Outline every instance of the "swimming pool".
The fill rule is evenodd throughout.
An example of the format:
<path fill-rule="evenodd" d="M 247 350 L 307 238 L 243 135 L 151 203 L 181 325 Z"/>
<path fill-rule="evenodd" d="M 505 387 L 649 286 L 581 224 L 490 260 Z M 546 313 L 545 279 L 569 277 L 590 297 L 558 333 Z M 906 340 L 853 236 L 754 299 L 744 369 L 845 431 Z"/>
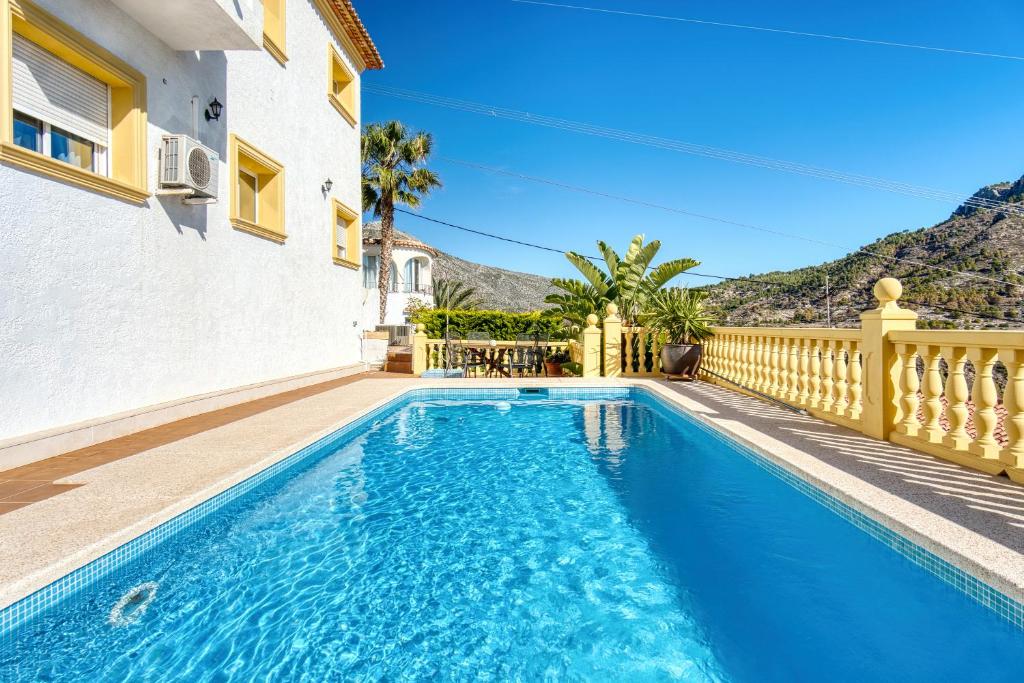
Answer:
<path fill-rule="evenodd" d="M 641 390 L 558 390 L 525 396 L 513 390 L 415 392 L 360 421 L 5 612 L 6 624 L 24 620 L 6 635 L 0 655 L 0 680 L 237 680 L 524 679 L 788 681 L 799 680 L 1018 680 L 1024 631 L 914 563 L 808 494 L 808 488 Z"/>

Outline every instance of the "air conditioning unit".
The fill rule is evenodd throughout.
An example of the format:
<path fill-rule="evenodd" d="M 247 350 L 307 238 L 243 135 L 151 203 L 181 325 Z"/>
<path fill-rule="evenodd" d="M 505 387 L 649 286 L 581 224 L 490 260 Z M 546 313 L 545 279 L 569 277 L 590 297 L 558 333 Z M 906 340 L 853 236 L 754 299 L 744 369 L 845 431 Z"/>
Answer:
<path fill-rule="evenodd" d="M 217 153 L 187 135 L 164 135 L 162 139 L 160 159 L 160 188 L 169 191 L 164 194 L 185 194 L 188 198 L 205 199 L 216 199 L 218 188 L 218 177 L 219 157 Z"/>

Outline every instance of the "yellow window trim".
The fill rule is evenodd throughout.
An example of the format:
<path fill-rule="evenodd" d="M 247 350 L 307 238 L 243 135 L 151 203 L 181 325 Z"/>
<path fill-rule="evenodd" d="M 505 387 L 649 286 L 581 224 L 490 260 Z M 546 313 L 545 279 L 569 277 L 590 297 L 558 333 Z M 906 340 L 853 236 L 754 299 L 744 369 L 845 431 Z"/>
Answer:
<path fill-rule="evenodd" d="M 332 257 L 335 264 L 357 270 L 361 268 L 358 256 L 361 245 L 361 231 L 358 224 L 359 214 L 336 199 L 332 199 L 331 238 L 331 247 Z M 347 233 L 346 253 L 350 255 L 357 255 L 356 259 L 338 257 L 337 246 L 337 220 L 339 216 L 350 223 Z"/>
<path fill-rule="evenodd" d="M 328 65 L 327 94 L 329 102 L 342 116 L 353 127 L 357 125 L 357 114 L 356 109 L 358 100 L 355 96 L 355 77 L 332 43 L 328 43 Z M 346 80 L 350 89 L 345 99 L 340 98 L 334 93 L 333 84 L 340 72 Z"/>
<path fill-rule="evenodd" d="M 285 229 L 285 205 L 284 166 L 245 140 L 232 133 L 229 140 L 229 176 L 230 198 L 229 220 L 234 228 L 282 244 L 288 238 Z M 238 175 L 241 168 L 259 179 L 257 223 L 241 217 L 239 209 Z"/>
<path fill-rule="evenodd" d="M 143 203 L 149 196 L 147 170 L 147 152 L 146 79 L 142 74 L 102 47 L 44 11 L 28 0 L 0 0 L 0 129 L 0 162 L 13 165 L 103 194 L 134 203 Z M 12 42 L 14 32 L 34 42 L 69 63 L 110 86 L 111 143 L 109 153 L 110 177 L 96 174 L 13 144 Z"/>
<path fill-rule="evenodd" d="M 286 52 L 286 6 L 287 0 L 264 0 L 264 15 L 263 46 L 282 66 L 289 60 Z M 279 11 L 276 19 L 269 15 L 266 10 L 266 5 L 271 2 L 276 3 Z"/>

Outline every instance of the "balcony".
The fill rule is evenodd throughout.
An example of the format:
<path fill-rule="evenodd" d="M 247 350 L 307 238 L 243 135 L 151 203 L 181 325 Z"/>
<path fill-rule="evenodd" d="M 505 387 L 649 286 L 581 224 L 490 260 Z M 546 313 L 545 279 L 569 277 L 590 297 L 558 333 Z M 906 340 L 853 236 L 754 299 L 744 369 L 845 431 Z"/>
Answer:
<path fill-rule="evenodd" d="M 262 48 L 262 2 L 258 0 L 175 0 L 171 2 L 155 2 L 151 0 L 111 0 L 119 7 L 168 46 L 179 51 L 208 50 L 212 51 L 229 50 L 257 50 Z"/>

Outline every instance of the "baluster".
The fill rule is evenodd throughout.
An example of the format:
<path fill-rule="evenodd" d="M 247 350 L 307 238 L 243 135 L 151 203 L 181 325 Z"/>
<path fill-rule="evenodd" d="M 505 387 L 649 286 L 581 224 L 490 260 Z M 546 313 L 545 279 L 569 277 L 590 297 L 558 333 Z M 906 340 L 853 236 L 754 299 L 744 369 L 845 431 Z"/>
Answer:
<path fill-rule="evenodd" d="M 651 374 L 655 375 L 659 374 L 661 369 L 660 360 L 659 333 L 653 332 L 650 334 L 651 344 Z M 721 339 L 712 336 L 712 352 L 711 365 L 712 369 L 719 367 L 722 361 Z"/>
<path fill-rule="evenodd" d="M 946 403 L 946 416 L 949 426 L 943 442 L 946 446 L 958 450 L 966 450 L 971 440 L 966 428 L 969 413 L 967 402 L 969 394 L 964 370 L 967 359 L 966 350 L 962 347 L 942 347 L 941 352 L 947 361 L 948 375 L 945 389 Z"/>
<path fill-rule="evenodd" d="M 819 407 L 821 400 L 821 366 L 822 344 L 820 340 L 809 340 L 810 347 L 810 391 L 808 401 L 810 407 L 815 408 Z"/>
<path fill-rule="evenodd" d="M 859 420 L 862 412 L 862 393 L 863 389 L 862 380 L 862 368 L 860 346 L 860 342 L 855 341 L 850 343 L 849 347 L 849 398 L 848 417 L 853 420 Z"/>
<path fill-rule="evenodd" d="M 999 356 L 1007 370 L 1007 384 L 1004 392 L 1003 403 L 1006 411 L 1005 426 L 1007 444 L 1000 454 L 1000 461 L 1009 468 L 1024 468 L 1024 351 L 1011 349 L 1002 349 Z"/>
<path fill-rule="evenodd" d="M 776 396 L 779 388 L 780 359 L 779 344 L 779 338 L 774 336 L 767 339 L 768 345 L 768 363 L 765 392 L 771 396 Z"/>
<path fill-rule="evenodd" d="M 988 348 L 971 348 L 968 352 L 968 356 L 974 366 L 975 374 L 972 396 L 974 407 L 974 423 L 976 435 L 970 447 L 971 453 L 985 459 L 997 459 L 1001 447 L 995 436 L 998 420 L 995 408 L 998 401 L 998 393 L 993 377 L 993 371 L 997 358 L 997 350 Z"/>
<path fill-rule="evenodd" d="M 739 376 L 737 382 L 742 385 L 746 386 L 749 382 L 750 370 L 750 355 L 751 351 L 750 338 L 744 334 L 739 341 Z"/>
<path fill-rule="evenodd" d="M 895 348 L 902 371 L 900 377 L 900 400 L 903 413 L 901 421 L 897 428 L 898 432 L 913 437 L 917 437 L 922 426 L 918 416 L 920 382 L 917 367 L 917 348 L 915 344 L 895 344 Z"/>
<path fill-rule="evenodd" d="M 784 337 L 780 337 L 778 348 L 778 379 L 776 391 L 776 396 L 782 399 L 786 398 L 788 390 L 789 374 L 789 346 L 790 340 Z"/>
<path fill-rule="evenodd" d="M 822 371 L 821 396 L 820 409 L 825 412 L 831 412 L 834 401 L 834 373 L 833 340 L 823 340 L 822 349 Z"/>
<path fill-rule="evenodd" d="M 799 405 L 803 406 L 807 405 L 810 399 L 810 352 L 812 341 L 809 339 L 798 340 L 799 350 L 799 392 L 797 398 Z"/>
<path fill-rule="evenodd" d="M 752 372 L 748 386 L 757 389 L 762 380 L 763 362 L 763 342 L 760 336 L 753 337 L 752 360 L 751 366 Z"/>
<path fill-rule="evenodd" d="M 625 361 L 624 374 L 629 376 L 634 374 L 633 367 L 634 352 L 633 349 L 633 340 L 634 338 L 633 327 L 623 328 L 623 335 L 625 339 Z"/>
<path fill-rule="evenodd" d="M 788 347 L 789 353 L 789 359 L 788 366 L 789 370 L 787 399 L 791 402 L 797 402 L 800 394 L 800 373 L 801 351 L 802 346 L 800 338 L 791 339 Z"/>
<path fill-rule="evenodd" d="M 848 405 L 848 396 L 847 369 L 848 365 L 847 352 L 850 344 L 846 341 L 834 341 L 835 349 L 835 354 L 834 371 L 836 379 L 835 386 L 835 401 L 832 408 L 833 413 L 838 416 L 845 416 Z"/>
<path fill-rule="evenodd" d="M 738 335 L 732 334 L 730 340 L 730 373 L 728 376 L 730 380 L 737 382 L 740 374 L 740 339 Z"/>
<path fill-rule="evenodd" d="M 761 338 L 762 345 L 760 382 L 759 392 L 768 393 L 770 390 L 773 355 L 773 338 L 765 336 Z"/>
<path fill-rule="evenodd" d="M 925 365 L 924 378 L 922 389 L 924 397 L 924 436 L 931 443 L 942 443 L 945 433 L 941 425 L 941 417 L 943 408 L 941 399 L 943 388 L 940 370 L 940 362 L 941 358 L 938 346 L 919 346 L 918 351 Z"/>
<path fill-rule="evenodd" d="M 724 359 L 723 370 L 720 374 L 729 379 L 734 378 L 734 350 L 735 352 L 734 336 L 730 334 L 724 337 L 723 344 L 723 349 Z"/>

